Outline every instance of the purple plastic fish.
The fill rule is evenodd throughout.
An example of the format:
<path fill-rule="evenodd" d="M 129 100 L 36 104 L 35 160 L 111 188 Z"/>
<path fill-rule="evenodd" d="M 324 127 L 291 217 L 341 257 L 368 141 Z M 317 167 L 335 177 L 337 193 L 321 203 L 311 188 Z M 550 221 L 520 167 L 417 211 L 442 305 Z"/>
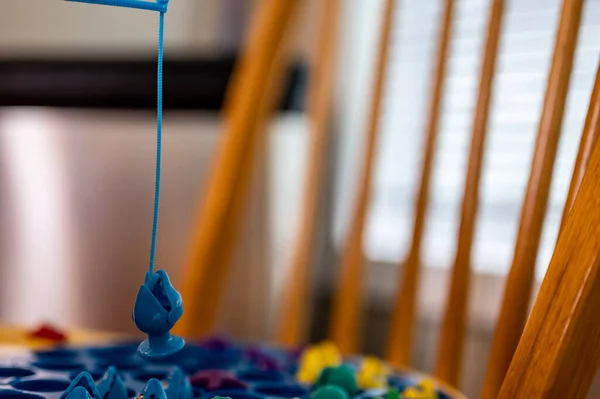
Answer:
<path fill-rule="evenodd" d="M 215 369 L 213 370 L 203 370 L 196 373 L 189 378 L 190 382 L 193 386 L 203 388 L 207 391 L 213 391 L 227 389 L 247 389 L 247 384 L 237 378 L 228 371 Z"/>
<path fill-rule="evenodd" d="M 282 368 L 275 359 L 267 354 L 260 348 L 250 346 L 245 351 L 245 357 L 247 360 L 255 365 L 255 367 L 261 370 L 274 371 L 278 371 Z"/>

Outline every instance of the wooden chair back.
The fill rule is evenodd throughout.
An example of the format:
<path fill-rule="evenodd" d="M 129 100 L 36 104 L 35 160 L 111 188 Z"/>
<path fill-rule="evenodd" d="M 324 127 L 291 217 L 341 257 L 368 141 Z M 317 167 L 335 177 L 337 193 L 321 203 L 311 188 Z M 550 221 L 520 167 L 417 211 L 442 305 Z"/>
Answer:
<path fill-rule="evenodd" d="M 600 152 L 596 144 L 600 129 L 600 71 L 595 85 L 563 217 L 563 224 L 553 258 L 527 325 L 528 307 L 534 282 L 534 271 L 563 117 L 584 0 L 563 0 L 556 40 L 527 188 L 522 208 L 519 231 L 492 347 L 483 394 L 483 398 L 547 398 L 580 397 L 590 386 L 600 355 L 585 348 L 600 342 L 600 321 L 593 313 L 600 310 L 599 240 L 600 207 L 596 206 L 600 175 Z M 232 85 L 227 104 L 223 140 L 204 199 L 201 204 L 186 265 L 182 291 L 187 308 L 178 328 L 181 335 L 198 336 L 211 331 L 228 273 L 228 264 L 241 207 L 249 184 L 249 166 L 266 121 L 272 113 L 286 58 L 286 36 L 300 0 L 261 0 Z M 307 109 L 310 122 L 308 177 L 303 200 L 302 221 L 277 330 L 277 340 L 288 345 L 299 344 L 305 337 L 310 264 L 331 116 L 335 52 L 341 0 L 322 1 L 316 56 L 312 64 Z M 462 361 L 475 225 L 487 129 L 505 0 L 491 0 L 471 141 L 461 212 L 458 239 L 435 374 L 450 385 L 457 386 Z M 352 218 L 341 258 L 339 275 L 334 296 L 330 335 L 344 353 L 358 353 L 362 311 L 361 293 L 366 264 L 362 250 L 384 86 L 395 0 L 385 0 L 366 135 L 367 139 Z M 410 249 L 402 268 L 389 334 L 387 358 L 392 364 L 407 367 L 414 344 L 415 307 L 421 263 L 421 250 L 428 205 L 429 193 L 454 16 L 455 0 L 444 0 L 435 64 Z"/>

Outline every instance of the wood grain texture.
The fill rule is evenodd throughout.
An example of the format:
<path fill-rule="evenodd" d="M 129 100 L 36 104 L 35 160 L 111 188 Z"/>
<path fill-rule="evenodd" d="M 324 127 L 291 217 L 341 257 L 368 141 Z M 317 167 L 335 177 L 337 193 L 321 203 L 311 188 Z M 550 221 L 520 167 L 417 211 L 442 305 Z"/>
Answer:
<path fill-rule="evenodd" d="M 479 186 L 487 133 L 487 128 L 497 54 L 505 5 L 504 0 L 493 0 L 490 10 L 490 14 L 480 76 L 479 88 L 475 112 L 467 172 L 462 204 L 461 215 L 456 254 L 452 272 L 452 276 L 447 305 L 441 331 L 441 339 L 436 368 L 436 376 L 452 386 L 457 386 L 462 364 L 467 307 L 471 269 L 471 256 L 479 198 Z"/>
<path fill-rule="evenodd" d="M 362 308 L 362 293 L 364 273 L 364 263 L 362 245 L 370 195 L 373 166 L 380 119 L 382 98 L 386 74 L 393 16 L 395 7 L 395 0 L 386 0 L 375 66 L 375 77 L 368 118 L 364 163 L 359 182 L 355 206 L 351 221 L 350 228 L 341 257 L 339 280 L 335 289 L 330 330 L 330 337 L 339 347 L 342 353 L 356 353 L 360 333 Z"/>
<path fill-rule="evenodd" d="M 526 326 L 498 396 L 499 399 L 544 399 L 585 398 L 600 364 L 600 319 L 598 315 L 600 311 L 600 148 L 597 142 L 592 147 L 593 151 L 568 218 L 561 233 L 546 275 Z M 599 103 L 597 95 L 591 102 L 588 117 L 598 112 Z"/>
<path fill-rule="evenodd" d="M 595 82 L 591 97 L 590 106 L 587 114 L 575 164 L 568 194 L 562 216 L 561 221 L 561 230 L 565 223 L 573 204 L 588 164 L 591 153 L 600 135 L 600 65 L 596 75 Z"/>
<path fill-rule="evenodd" d="M 280 83 L 284 61 L 283 56 L 286 34 L 299 0 L 264 0 L 259 5 L 252 24 L 247 45 L 240 61 L 225 102 L 226 110 L 222 143 L 215 161 L 204 199 L 201 204 L 195 223 L 181 286 L 181 291 L 186 307 L 183 317 L 176 325 L 175 332 L 187 336 L 200 336 L 211 330 L 215 320 L 229 268 L 229 260 L 235 239 L 235 232 L 241 218 L 240 211 L 245 198 L 251 173 L 252 157 L 261 129 L 272 111 L 273 100 Z"/>
<path fill-rule="evenodd" d="M 439 44 L 433 76 L 431 101 L 429 107 L 428 119 L 419 187 L 417 196 L 412 241 L 407 258 L 403 265 L 403 271 L 399 285 L 399 291 L 394 304 L 386 356 L 388 361 L 395 365 L 409 365 L 413 343 L 412 338 L 414 326 L 414 317 L 421 256 L 421 245 L 429 198 L 429 192 L 440 119 L 447 62 L 453 22 L 454 0 L 445 0 L 444 10 L 440 31 Z"/>
<path fill-rule="evenodd" d="M 307 107 L 310 130 L 305 189 L 304 189 L 299 231 L 289 269 L 291 274 L 285 286 L 283 302 L 280 310 L 276 336 L 278 343 L 288 346 L 298 345 L 305 340 L 306 332 L 310 288 L 309 284 L 311 265 L 315 249 L 315 237 L 317 233 L 318 211 L 322 198 L 321 190 L 323 183 L 330 132 L 337 42 L 340 12 L 340 0 L 328 0 L 317 3 L 321 6 L 318 32 L 315 36 L 315 52 L 307 99 Z"/>
<path fill-rule="evenodd" d="M 495 399 L 506 373 L 524 327 L 529 306 L 540 239 L 544 221 L 553 169 L 561 128 L 582 11 L 582 0 L 564 0 L 546 92 L 530 174 L 522 210 L 513 261 L 508 275 L 499 317 L 492 342 L 490 358 L 484 384 L 483 399 Z"/>

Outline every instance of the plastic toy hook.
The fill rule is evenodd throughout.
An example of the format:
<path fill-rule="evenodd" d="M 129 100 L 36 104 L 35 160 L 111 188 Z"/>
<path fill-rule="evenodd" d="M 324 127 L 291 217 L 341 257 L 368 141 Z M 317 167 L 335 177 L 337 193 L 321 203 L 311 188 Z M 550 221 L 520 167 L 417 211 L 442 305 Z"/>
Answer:
<path fill-rule="evenodd" d="M 167 274 L 164 270 L 160 270 L 153 274 L 148 272 L 144 283 L 139 289 L 133 312 L 133 319 L 136 325 L 140 330 L 148 335 L 148 339 L 142 342 L 137 350 L 141 357 L 152 359 L 166 357 L 175 353 L 182 349 L 185 341 L 180 337 L 171 335 L 170 331 L 183 313 L 183 306 L 181 296 L 172 285 Z"/>
<path fill-rule="evenodd" d="M 167 12 L 169 0 L 144 1 L 142 0 L 67 0 L 65 1 L 93 4 L 112 6 L 138 9 L 154 11 L 163 13 Z"/>

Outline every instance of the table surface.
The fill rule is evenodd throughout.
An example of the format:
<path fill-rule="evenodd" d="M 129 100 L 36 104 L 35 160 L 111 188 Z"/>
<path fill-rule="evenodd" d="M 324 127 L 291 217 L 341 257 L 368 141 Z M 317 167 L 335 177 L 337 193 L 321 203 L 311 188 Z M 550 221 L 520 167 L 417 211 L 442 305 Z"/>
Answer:
<path fill-rule="evenodd" d="M 0 356 L 5 356 L 27 351 L 33 349 L 41 349 L 55 346 L 56 342 L 47 339 L 33 338 L 28 335 L 29 329 L 17 326 L 0 324 Z M 102 332 L 78 329 L 68 330 L 66 345 L 80 345 L 99 344 L 113 340 L 126 337 L 126 335 L 115 333 Z"/>

